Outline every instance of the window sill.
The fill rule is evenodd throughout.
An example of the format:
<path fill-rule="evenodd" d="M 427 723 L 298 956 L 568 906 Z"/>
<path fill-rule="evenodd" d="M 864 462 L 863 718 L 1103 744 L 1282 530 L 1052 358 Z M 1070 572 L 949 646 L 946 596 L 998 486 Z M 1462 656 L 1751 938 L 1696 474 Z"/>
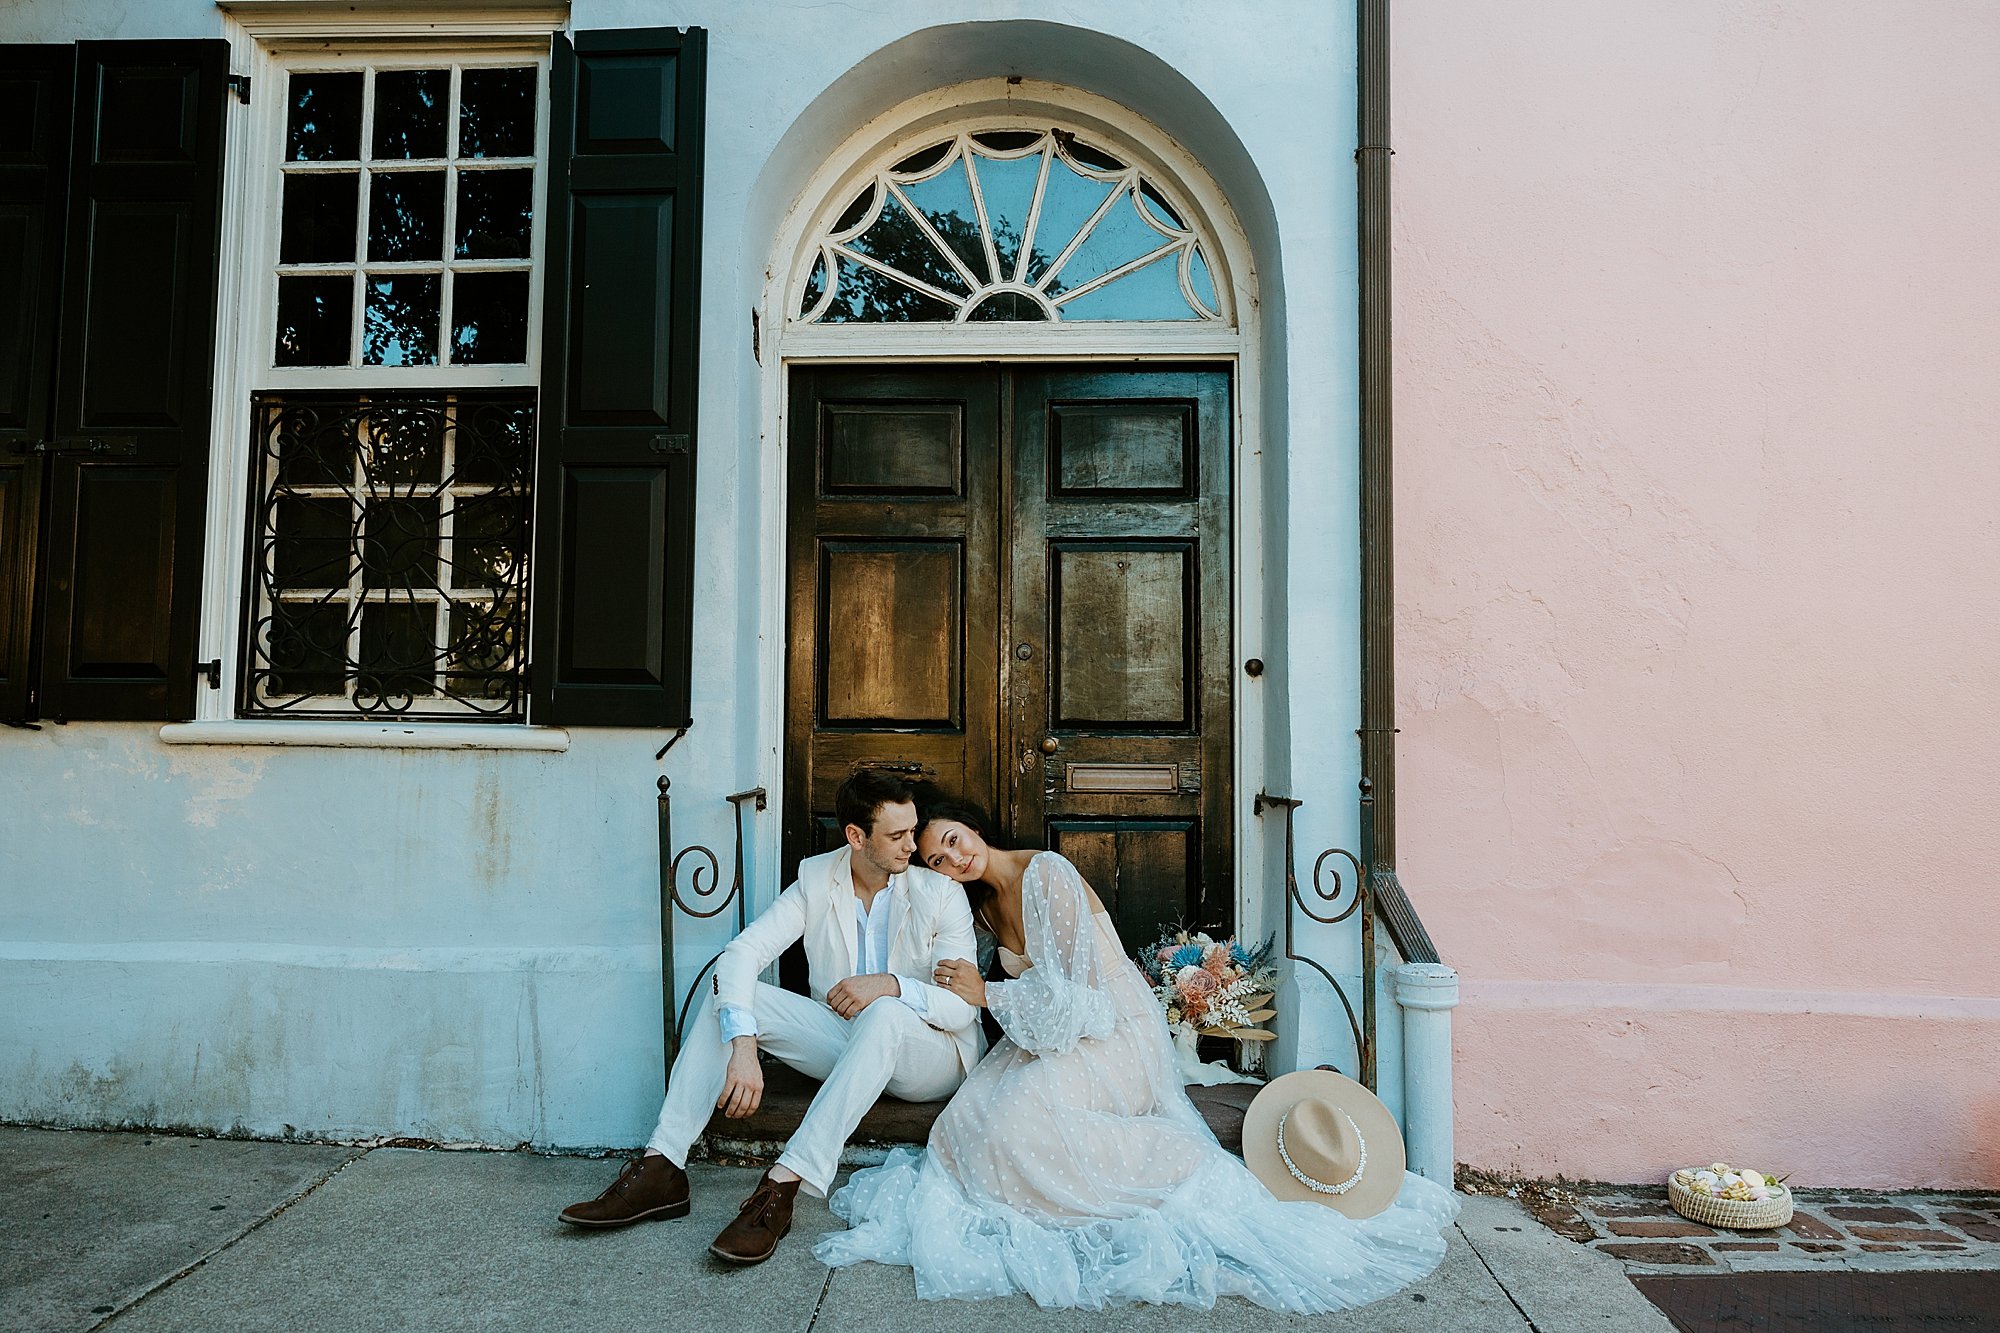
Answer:
<path fill-rule="evenodd" d="M 567 751 L 570 739 L 568 730 L 558 727 L 497 724 L 380 723 L 335 721 L 275 721 L 227 720 L 167 724 L 160 729 L 160 741 L 172 745 L 298 746 L 338 748 L 382 748 L 401 749 Z"/>

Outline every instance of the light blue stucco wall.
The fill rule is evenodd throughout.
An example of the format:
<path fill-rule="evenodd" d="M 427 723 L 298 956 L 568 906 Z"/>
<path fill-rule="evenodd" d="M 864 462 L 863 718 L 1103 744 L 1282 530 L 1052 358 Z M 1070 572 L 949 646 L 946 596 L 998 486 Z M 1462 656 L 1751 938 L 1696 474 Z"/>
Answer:
<path fill-rule="evenodd" d="M 566 753 L 166 746 L 151 725 L 80 724 L 0 734 L 0 1120 L 195 1126 L 244 1132 L 584 1146 L 635 1144 L 650 1127 L 661 1081 L 654 777 L 672 776 L 678 839 L 730 849 L 729 791 L 783 782 L 765 721 L 781 709 L 782 645 L 768 641 L 770 599 L 782 596 L 781 542 L 765 525 L 760 480 L 775 447 L 749 328 L 777 228 L 818 153 L 903 96 L 980 75 L 1015 72 L 1075 84 L 1135 108 L 1186 145 L 1233 199 L 1258 264 L 1261 395 L 1265 542 L 1239 572 L 1267 621 L 1262 643 L 1237 645 L 1270 669 L 1239 688 L 1269 737 L 1266 767 L 1238 784 L 1243 822 L 1260 786 L 1300 797 L 1300 859 L 1327 845 L 1355 846 L 1358 549 L 1355 540 L 1353 13 L 1320 3 L 980 3 L 976 23 L 940 30 L 938 7 L 906 0 L 839 6 L 586 0 L 572 9 L 576 28 L 698 23 L 710 31 L 695 725 L 663 763 L 653 761 L 663 734 L 576 729 Z M 0 41 L 219 34 L 228 27 L 205 0 L 31 2 L 0 11 Z M 1304 972 L 1283 998 L 1276 1058 L 1283 1067 L 1353 1059 L 1337 1004 Z M 776 808 L 750 820 L 752 904 L 775 895 Z M 682 927 L 681 985 L 727 936 L 726 919 Z M 1349 933 L 1302 931 L 1300 941 L 1348 972 Z M 1271 862 L 1262 893 L 1275 926 L 1281 879 Z"/>

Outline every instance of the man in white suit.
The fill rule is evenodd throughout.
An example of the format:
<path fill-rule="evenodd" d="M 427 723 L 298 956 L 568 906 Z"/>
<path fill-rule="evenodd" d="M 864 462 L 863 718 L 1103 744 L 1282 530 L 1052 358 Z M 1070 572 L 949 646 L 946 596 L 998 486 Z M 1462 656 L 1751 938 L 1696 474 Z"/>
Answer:
<path fill-rule="evenodd" d="M 601 1196 L 563 1209 L 561 1220 L 582 1227 L 616 1227 L 648 1219 L 685 1217 L 690 1210 L 686 1157 L 715 1109 L 739 1119 L 757 1110 L 764 1090 L 759 1049 L 823 1082 L 796 1133 L 710 1251 L 723 1260 L 748 1265 L 768 1258 L 789 1228 L 798 1188 L 823 1196 L 832 1182 L 842 1146 L 882 1092 L 913 1102 L 950 1096 L 981 1055 L 978 1012 L 962 998 L 931 983 L 937 962 L 976 957 L 972 915 L 960 885 L 911 863 L 917 817 L 909 784 L 880 770 L 863 770 L 841 785 L 834 802 L 847 845 L 801 862 L 797 881 L 723 950 L 711 990 L 689 1029 L 670 1076 L 668 1092 L 648 1147 Z M 811 996 L 798 995 L 756 979 L 792 943 L 804 939 Z"/>

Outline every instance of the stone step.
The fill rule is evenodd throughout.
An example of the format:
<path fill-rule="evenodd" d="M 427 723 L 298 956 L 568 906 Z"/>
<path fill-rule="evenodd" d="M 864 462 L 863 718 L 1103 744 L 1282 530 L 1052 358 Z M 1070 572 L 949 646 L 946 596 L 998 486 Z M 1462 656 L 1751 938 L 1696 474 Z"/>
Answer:
<path fill-rule="evenodd" d="M 765 1062 L 766 1089 L 759 1110 L 748 1118 L 732 1120 L 717 1114 L 707 1126 L 706 1145 L 713 1156 L 767 1160 L 775 1156 L 798 1127 L 820 1083 L 780 1063 Z M 943 1101 L 915 1103 L 884 1096 L 864 1117 L 842 1161 L 850 1166 L 879 1162 L 889 1149 L 899 1146 L 922 1146 L 928 1139 L 931 1127 L 947 1103 Z M 1189 1096 L 1222 1145 L 1240 1155 L 1244 1113 L 1261 1084 L 1230 1084 L 1213 1087 L 1189 1086 Z"/>

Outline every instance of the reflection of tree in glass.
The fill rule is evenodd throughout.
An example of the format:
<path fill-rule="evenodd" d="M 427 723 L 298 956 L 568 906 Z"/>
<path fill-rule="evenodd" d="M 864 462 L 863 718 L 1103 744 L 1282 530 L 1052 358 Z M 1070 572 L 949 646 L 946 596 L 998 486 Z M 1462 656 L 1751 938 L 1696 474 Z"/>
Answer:
<path fill-rule="evenodd" d="M 955 317 L 956 308 L 843 256 L 838 291 L 825 319 L 831 322 L 901 322 L 948 321 Z M 966 292 L 963 280 L 904 209 L 885 209 L 882 217 L 859 239 L 856 249 L 933 286 L 958 294 Z M 983 241 L 977 222 L 954 212 L 927 215 L 931 225 L 959 256 L 979 255 L 974 274 L 986 278 Z M 1018 252 L 1020 238 L 1004 220 L 994 230 L 1002 254 Z M 1031 259 L 1030 271 L 1042 270 L 1052 258 L 1037 246 Z"/>

